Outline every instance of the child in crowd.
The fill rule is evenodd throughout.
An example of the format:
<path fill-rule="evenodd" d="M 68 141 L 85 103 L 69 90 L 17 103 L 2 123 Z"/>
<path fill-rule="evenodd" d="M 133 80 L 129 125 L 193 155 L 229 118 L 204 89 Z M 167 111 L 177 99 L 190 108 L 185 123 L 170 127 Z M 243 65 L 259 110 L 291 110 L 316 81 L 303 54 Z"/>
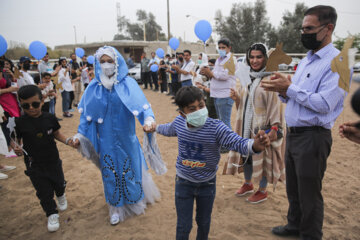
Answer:
<path fill-rule="evenodd" d="M 181 88 L 176 95 L 175 101 L 179 109 L 180 115 L 176 117 L 174 121 L 168 124 L 158 125 L 144 126 L 144 132 L 157 132 L 165 136 L 178 136 L 179 153 L 176 164 L 175 202 L 177 215 L 177 220 L 176 239 L 188 239 L 192 226 L 192 221 L 194 198 L 196 201 L 196 221 L 198 226 L 197 235 L 197 239 L 208 239 L 208 235 L 210 228 L 211 214 L 215 197 L 216 187 L 216 174 L 220 157 L 220 147 L 222 146 L 231 150 L 237 151 L 244 155 L 249 155 L 260 152 L 271 143 L 264 131 L 259 131 L 254 140 L 242 138 L 234 132 L 222 122 L 216 119 L 208 118 L 208 114 L 203 95 L 200 89 L 192 86 Z"/>
<path fill-rule="evenodd" d="M 42 82 L 46 85 L 44 89 L 41 90 L 43 96 L 44 102 L 44 103 L 41 110 L 43 111 L 41 112 L 50 112 L 50 102 L 56 95 L 54 88 L 54 86 L 51 80 L 51 74 L 47 72 L 43 72 L 45 73 L 42 73 Z"/>
<path fill-rule="evenodd" d="M 60 126 L 55 116 L 49 113 L 41 111 L 43 103 L 41 90 L 36 85 L 27 85 L 20 88 L 18 92 L 18 97 L 22 108 L 25 114 L 14 121 L 16 124 L 15 130 L 18 144 L 15 148 L 16 155 L 21 155 L 24 151 L 24 158 L 26 169 L 25 173 L 30 179 L 36 191 L 36 195 L 40 199 L 40 203 L 48 218 L 48 230 L 51 232 L 58 230 L 59 226 L 59 217 L 56 203 L 53 198 L 55 191 L 58 208 L 62 211 L 66 210 L 67 206 L 67 201 L 65 195 L 65 189 L 66 183 L 62 168 L 62 162 L 59 157 L 59 153 L 54 138 L 67 145 L 70 138 L 67 139 L 60 131 Z M 21 138 L 23 143 L 23 148 L 20 148 Z"/>

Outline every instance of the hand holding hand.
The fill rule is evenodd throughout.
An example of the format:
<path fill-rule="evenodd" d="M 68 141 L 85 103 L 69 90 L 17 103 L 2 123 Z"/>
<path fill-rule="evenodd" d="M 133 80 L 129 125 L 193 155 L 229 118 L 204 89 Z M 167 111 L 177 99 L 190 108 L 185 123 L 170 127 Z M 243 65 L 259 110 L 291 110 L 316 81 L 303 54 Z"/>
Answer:
<path fill-rule="evenodd" d="M 268 135 L 266 134 L 264 130 L 260 130 L 255 137 L 254 142 L 252 147 L 255 153 L 256 151 L 257 153 L 262 151 L 266 148 L 264 147 L 270 146 L 270 140 Z"/>
<path fill-rule="evenodd" d="M 241 98 L 240 97 L 237 91 L 234 91 L 236 90 L 231 88 L 230 91 L 230 98 L 236 102 L 237 101 Z"/>
<path fill-rule="evenodd" d="M 22 156 L 23 154 L 23 153 L 22 149 L 18 146 L 14 146 L 14 148 L 13 149 L 17 156 Z"/>
<path fill-rule="evenodd" d="M 342 138 L 346 138 L 356 143 L 360 144 L 360 129 L 358 129 L 355 125 L 359 122 L 346 122 L 339 126 L 339 133 Z"/>
<path fill-rule="evenodd" d="M 155 132 L 156 128 L 156 126 L 157 126 L 155 122 L 151 123 L 151 125 L 147 125 L 147 124 L 143 126 L 143 128 L 144 132 L 149 133 Z"/>
<path fill-rule="evenodd" d="M 288 88 L 291 84 L 291 77 L 290 75 L 286 75 L 276 72 L 274 72 L 270 79 L 263 79 L 261 82 L 260 86 L 264 88 L 266 91 L 270 91 L 282 93 L 286 92 Z"/>

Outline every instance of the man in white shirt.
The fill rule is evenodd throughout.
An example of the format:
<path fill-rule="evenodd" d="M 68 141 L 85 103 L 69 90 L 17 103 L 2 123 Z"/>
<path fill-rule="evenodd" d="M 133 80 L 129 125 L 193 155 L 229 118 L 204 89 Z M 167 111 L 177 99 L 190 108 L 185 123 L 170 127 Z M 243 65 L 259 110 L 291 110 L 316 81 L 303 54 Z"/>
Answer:
<path fill-rule="evenodd" d="M 20 65 L 21 63 L 20 77 L 17 82 L 19 88 L 26 85 L 35 85 L 35 83 L 33 77 L 27 72 L 30 68 L 30 58 L 25 56 L 22 56 L 19 61 Z"/>
<path fill-rule="evenodd" d="M 158 82 L 158 72 L 152 72 L 151 70 L 151 77 L 155 88 L 154 91 L 158 91 L 159 90 L 158 87 L 159 89 Z M 155 52 L 152 52 L 151 54 L 151 58 L 149 63 L 148 66 L 150 67 L 154 64 L 159 65 L 160 61 L 160 59 L 156 57 Z"/>
<path fill-rule="evenodd" d="M 235 78 L 236 67 L 234 59 L 231 50 L 230 40 L 226 38 L 223 38 L 218 41 L 218 50 L 220 57 L 216 61 L 213 71 L 208 68 L 202 68 L 200 73 L 206 76 L 211 79 L 210 88 L 210 95 L 214 100 L 216 111 L 219 118 L 222 121 L 231 129 L 231 112 L 234 101 L 230 97 L 230 89 L 235 89 L 236 85 L 236 76 Z"/>
<path fill-rule="evenodd" d="M 184 50 L 184 60 L 185 60 L 181 68 L 179 66 L 175 65 L 173 67 L 180 75 L 181 73 L 180 78 L 182 87 L 185 86 L 192 86 L 192 77 L 191 72 L 193 72 L 195 68 L 195 63 L 192 61 L 191 56 L 191 51 L 189 50 Z"/>

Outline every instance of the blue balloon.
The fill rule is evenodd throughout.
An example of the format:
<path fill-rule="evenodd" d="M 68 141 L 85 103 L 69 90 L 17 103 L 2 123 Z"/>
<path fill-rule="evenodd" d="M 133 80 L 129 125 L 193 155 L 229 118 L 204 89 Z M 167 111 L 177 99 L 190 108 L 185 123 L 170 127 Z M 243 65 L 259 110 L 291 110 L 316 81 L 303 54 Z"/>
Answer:
<path fill-rule="evenodd" d="M 79 57 L 82 58 L 83 57 L 85 53 L 84 49 L 80 48 L 76 48 L 75 50 L 75 54 Z"/>
<path fill-rule="evenodd" d="M 30 44 L 29 49 L 29 51 L 34 58 L 38 60 L 43 58 L 46 54 L 47 53 L 47 49 L 44 43 L 43 43 L 39 41 L 34 41 Z"/>
<path fill-rule="evenodd" d="M 206 20 L 201 20 L 197 22 L 194 29 L 196 36 L 205 43 L 209 38 L 211 36 L 212 30 L 211 24 Z"/>
<path fill-rule="evenodd" d="M 1 34 L 0 37 L 0 56 L 4 55 L 7 50 L 8 45 L 7 44 L 6 40 L 5 39 Z"/>
<path fill-rule="evenodd" d="M 163 49 L 162 48 L 158 48 L 156 51 L 156 55 L 161 58 L 163 58 L 165 53 Z"/>
<path fill-rule="evenodd" d="M 169 41 L 169 46 L 174 50 L 176 50 L 179 46 L 180 43 L 178 39 L 176 38 L 171 38 Z"/>
<path fill-rule="evenodd" d="M 158 71 L 158 65 L 157 64 L 152 64 L 154 65 L 151 65 L 150 69 L 153 73 L 154 72 Z"/>
<path fill-rule="evenodd" d="M 89 64 L 93 64 L 95 59 L 94 56 L 91 55 L 87 57 L 87 61 Z"/>

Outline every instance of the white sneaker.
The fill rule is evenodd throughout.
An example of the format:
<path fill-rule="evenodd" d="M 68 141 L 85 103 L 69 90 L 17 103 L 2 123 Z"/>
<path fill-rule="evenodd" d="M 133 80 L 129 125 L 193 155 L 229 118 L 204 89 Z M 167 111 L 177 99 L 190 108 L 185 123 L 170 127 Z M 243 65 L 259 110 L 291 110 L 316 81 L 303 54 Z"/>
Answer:
<path fill-rule="evenodd" d="M 4 172 L 9 171 L 17 168 L 15 167 L 17 166 L 12 166 L 4 165 L 3 168 L 0 168 L 0 172 Z"/>
<path fill-rule="evenodd" d="M 17 156 L 13 149 L 12 150 L 8 152 L 9 153 L 4 156 L 7 158 L 17 157 Z"/>
<path fill-rule="evenodd" d="M 110 221 L 111 225 L 115 225 L 119 223 L 120 221 L 119 215 L 115 213 L 115 214 L 112 215 L 110 219 Z"/>
<path fill-rule="evenodd" d="M 59 222 L 59 215 L 57 214 L 53 214 L 48 217 L 48 225 L 47 225 L 49 233 L 50 232 L 54 232 L 58 230 L 60 225 Z"/>
<path fill-rule="evenodd" d="M 57 205 L 60 211 L 63 211 L 67 209 L 67 200 L 65 194 L 65 192 L 62 196 L 58 197 L 56 197 L 57 201 Z"/>
<path fill-rule="evenodd" d="M 0 172 L 0 179 L 7 179 L 8 177 L 9 176 L 5 174 Z"/>

